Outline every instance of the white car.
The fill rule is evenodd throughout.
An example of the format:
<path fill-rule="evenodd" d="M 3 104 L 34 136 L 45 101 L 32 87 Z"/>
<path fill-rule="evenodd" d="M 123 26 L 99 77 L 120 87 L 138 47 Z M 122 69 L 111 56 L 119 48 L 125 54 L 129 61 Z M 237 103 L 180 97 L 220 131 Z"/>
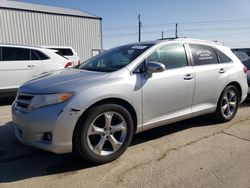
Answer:
<path fill-rule="evenodd" d="M 80 61 L 79 57 L 73 48 L 69 46 L 43 46 L 41 47 L 54 50 L 58 50 L 57 51 L 56 53 L 64 57 L 65 57 L 70 60 L 74 63 L 74 66 L 80 65 Z"/>
<path fill-rule="evenodd" d="M 27 81 L 43 73 L 61 69 L 69 67 L 73 67 L 73 63 L 69 60 L 55 53 L 55 51 L 47 49 L 35 47 L 27 46 L 12 45 L 0 44 L 0 95 L 4 95 L 9 94 L 17 90 L 19 87 L 21 85 Z"/>

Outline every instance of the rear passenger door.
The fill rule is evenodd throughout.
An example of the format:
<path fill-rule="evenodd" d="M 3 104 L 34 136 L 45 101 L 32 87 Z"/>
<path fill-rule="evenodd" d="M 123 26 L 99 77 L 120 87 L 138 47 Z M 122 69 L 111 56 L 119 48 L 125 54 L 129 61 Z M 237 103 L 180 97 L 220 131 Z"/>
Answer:
<path fill-rule="evenodd" d="M 218 99 L 220 95 L 224 88 L 228 78 L 227 69 L 228 71 L 227 65 L 223 63 L 220 63 L 220 60 L 217 55 L 214 48 L 209 46 L 197 44 L 189 44 L 192 56 L 195 76 L 195 89 L 193 103 L 192 111 L 201 113 L 209 110 L 213 111 L 217 104 Z"/>
<path fill-rule="evenodd" d="M 19 86 L 30 79 L 35 75 L 42 73 L 43 66 L 42 63 L 32 50 L 24 48 L 10 47 L 1 47 L 1 51 L 0 72 L 0 89 L 15 89 L 19 87 Z"/>

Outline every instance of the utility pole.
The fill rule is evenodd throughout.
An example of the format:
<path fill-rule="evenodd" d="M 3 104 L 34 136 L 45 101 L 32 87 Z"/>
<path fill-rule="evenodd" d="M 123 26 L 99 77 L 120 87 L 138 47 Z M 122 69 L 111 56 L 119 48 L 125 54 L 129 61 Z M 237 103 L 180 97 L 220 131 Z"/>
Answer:
<path fill-rule="evenodd" d="M 176 22 L 175 29 L 175 38 L 178 38 L 178 24 Z"/>
<path fill-rule="evenodd" d="M 164 31 L 162 31 L 162 40 L 164 37 Z"/>
<path fill-rule="evenodd" d="M 138 18 L 139 24 L 139 42 L 141 42 L 141 26 L 142 26 L 140 14 L 139 14 Z"/>

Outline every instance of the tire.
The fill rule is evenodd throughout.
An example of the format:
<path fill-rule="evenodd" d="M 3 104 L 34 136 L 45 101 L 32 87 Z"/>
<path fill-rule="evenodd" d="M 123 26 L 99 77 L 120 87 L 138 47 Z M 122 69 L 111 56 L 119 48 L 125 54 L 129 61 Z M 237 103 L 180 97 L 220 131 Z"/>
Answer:
<path fill-rule="evenodd" d="M 97 106 L 92 109 L 82 118 L 78 121 L 74 136 L 74 146 L 79 154 L 85 159 L 90 162 L 97 164 L 107 163 L 116 159 L 125 151 L 130 144 L 133 136 L 134 130 L 133 121 L 131 116 L 129 112 L 123 107 L 119 105 L 115 104 L 102 104 L 104 105 Z"/>
<path fill-rule="evenodd" d="M 220 122 L 227 122 L 233 119 L 236 114 L 237 113 L 240 99 L 239 98 L 239 92 L 237 88 L 234 86 L 230 85 L 226 87 L 220 97 L 219 101 L 217 105 L 216 113 L 215 114 L 215 118 Z"/>

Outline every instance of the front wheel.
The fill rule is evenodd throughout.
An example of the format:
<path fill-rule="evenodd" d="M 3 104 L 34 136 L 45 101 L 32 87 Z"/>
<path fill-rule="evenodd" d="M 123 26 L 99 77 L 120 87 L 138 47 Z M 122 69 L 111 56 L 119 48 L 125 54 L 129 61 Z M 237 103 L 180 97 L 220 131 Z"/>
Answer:
<path fill-rule="evenodd" d="M 80 119 L 78 123 L 74 140 L 75 147 L 82 157 L 86 159 L 91 162 L 98 163 L 104 163 L 109 162 L 119 157 L 126 149 L 129 145 L 132 139 L 133 133 L 133 122 L 130 113 L 126 109 L 119 105 L 113 104 L 105 104 L 96 107 L 89 111 L 85 118 Z"/>
<path fill-rule="evenodd" d="M 234 86 L 230 85 L 225 88 L 219 100 L 217 107 L 216 114 L 215 112 L 216 119 L 220 121 L 221 122 L 227 122 L 233 119 L 237 112 L 239 103 L 239 94 L 238 89 Z"/>

